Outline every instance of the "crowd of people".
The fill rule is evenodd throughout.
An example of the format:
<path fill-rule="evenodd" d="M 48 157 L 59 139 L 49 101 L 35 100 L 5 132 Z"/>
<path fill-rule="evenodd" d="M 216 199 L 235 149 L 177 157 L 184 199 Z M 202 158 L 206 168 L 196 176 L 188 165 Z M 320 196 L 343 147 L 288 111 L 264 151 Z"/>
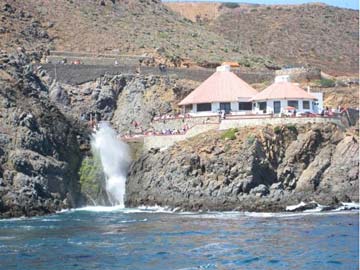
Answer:
<path fill-rule="evenodd" d="M 151 128 L 144 130 L 140 122 L 134 120 L 131 124 L 134 127 L 135 131 L 133 131 L 129 130 L 123 137 L 125 138 L 129 138 L 143 136 L 152 136 L 157 135 L 155 136 L 164 135 L 178 135 L 185 134 L 189 129 L 189 128 L 188 124 L 184 124 L 181 128 L 175 128 L 171 129 L 169 128 L 165 128 L 160 130 L 156 130 L 153 128 Z M 174 119 L 172 118 L 166 118 L 169 119 Z"/>
<path fill-rule="evenodd" d="M 173 119 L 183 119 L 192 117 L 189 115 L 191 114 L 175 114 L 177 115 L 169 114 L 164 114 L 166 115 L 154 116 L 152 119 L 152 121 L 170 120 Z"/>

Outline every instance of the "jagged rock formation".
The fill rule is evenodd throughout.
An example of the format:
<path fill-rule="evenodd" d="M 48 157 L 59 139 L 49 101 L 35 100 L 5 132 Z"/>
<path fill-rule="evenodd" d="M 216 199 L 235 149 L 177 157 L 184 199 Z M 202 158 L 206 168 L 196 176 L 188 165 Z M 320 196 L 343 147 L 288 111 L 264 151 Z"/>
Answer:
<path fill-rule="evenodd" d="M 76 86 L 58 82 L 51 78 L 42 68 L 36 73 L 43 74 L 42 80 L 49 89 L 49 98 L 64 114 L 77 119 L 85 118 L 82 122 L 86 123 L 90 114 L 102 121 L 110 121 L 115 129 L 122 134 L 129 132 L 141 132 L 134 127 L 131 122 L 136 121 L 141 124 L 141 128 L 145 130 L 151 127 L 151 120 L 156 115 L 163 115 L 169 113 L 173 114 L 179 111 L 177 104 L 180 100 L 198 85 L 197 82 L 162 76 L 134 74 L 104 75 L 91 82 Z"/>
<path fill-rule="evenodd" d="M 81 129 L 81 125 L 66 117 L 59 110 L 48 98 L 47 88 L 33 72 L 34 68 L 31 62 L 37 55 L 30 56 L 22 52 L 12 55 L 2 54 L 1 58 L 0 81 L 0 204 L 0 217 L 29 216 L 50 213 L 65 208 L 80 205 L 82 198 L 78 178 L 78 170 L 82 157 L 80 146 L 84 137 Z"/>
<path fill-rule="evenodd" d="M 127 195 L 126 202 L 128 206 L 149 205 L 165 205 L 190 210 L 230 210 L 267 211 L 283 211 L 287 205 L 296 204 L 302 201 L 310 201 L 314 200 L 321 204 L 335 206 L 341 201 L 358 201 L 359 148 L 357 135 L 349 134 L 333 124 L 309 126 L 291 126 L 242 129 L 236 132 L 235 140 L 228 139 L 217 132 L 200 135 L 190 141 L 182 142 L 163 152 L 155 150 L 145 154 L 131 165 L 127 182 Z"/>

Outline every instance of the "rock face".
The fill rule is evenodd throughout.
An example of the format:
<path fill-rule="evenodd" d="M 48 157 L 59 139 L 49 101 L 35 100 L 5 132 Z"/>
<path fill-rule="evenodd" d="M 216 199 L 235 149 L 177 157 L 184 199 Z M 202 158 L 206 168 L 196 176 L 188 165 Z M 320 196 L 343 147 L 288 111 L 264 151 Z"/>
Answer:
<path fill-rule="evenodd" d="M 2 65 L 0 81 L 0 209 L 0 217 L 29 216 L 50 213 L 64 208 L 77 206 L 81 204 L 82 200 L 77 172 L 81 162 L 80 142 L 82 137 L 80 125 L 65 117 L 55 105 L 49 101 L 47 89 L 34 73 L 31 63 L 32 58 L 21 52 L 15 55 L 7 55 L 7 61 Z"/>
<path fill-rule="evenodd" d="M 172 79 L 162 76 L 134 74 L 105 75 L 91 82 L 76 86 L 72 86 L 68 84 L 57 82 L 47 74 L 41 78 L 49 88 L 49 97 L 64 114 L 73 118 L 82 119 L 84 123 L 90 119 L 90 115 L 102 121 L 110 121 L 112 125 L 120 134 L 141 132 L 141 129 L 146 130 L 152 127 L 151 121 L 155 115 L 173 114 L 177 112 L 177 103 L 198 84 L 178 79 Z M 40 68 L 36 73 L 41 76 L 45 70 Z M 140 125 L 136 128 L 132 123 L 135 121 Z"/>
<path fill-rule="evenodd" d="M 119 132 L 123 134 L 129 131 L 136 132 L 136 129 L 130 124 L 134 121 L 138 122 L 142 128 L 147 129 L 150 125 L 151 121 L 154 116 L 172 112 L 172 107 L 170 102 L 166 98 L 168 95 L 172 99 L 174 94 L 170 89 L 166 91 L 166 86 L 163 78 L 156 76 L 147 76 L 143 77 L 132 77 L 127 83 L 117 101 L 117 104 L 112 121 L 113 125 Z"/>
<path fill-rule="evenodd" d="M 321 204 L 335 206 L 340 202 L 358 201 L 359 150 L 357 136 L 348 134 L 335 125 L 330 123 L 325 125 L 266 127 L 259 129 L 243 129 L 237 131 L 235 140 L 224 139 L 219 132 L 213 132 L 197 136 L 190 141 L 181 142 L 169 149 L 162 152 L 155 149 L 145 154 L 132 164 L 128 174 L 126 201 L 127 206 L 152 205 L 161 205 L 191 210 L 232 210 L 263 211 L 284 211 L 287 205 L 293 205 L 303 201 L 308 202 L 315 201 Z"/>

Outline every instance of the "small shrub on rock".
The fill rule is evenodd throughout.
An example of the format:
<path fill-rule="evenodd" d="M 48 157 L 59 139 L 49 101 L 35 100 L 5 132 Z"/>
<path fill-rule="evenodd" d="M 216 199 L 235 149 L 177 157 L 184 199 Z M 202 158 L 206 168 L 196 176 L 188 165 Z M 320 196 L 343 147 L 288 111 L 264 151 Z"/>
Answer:
<path fill-rule="evenodd" d="M 239 130 L 235 128 L 232 128 L 224 132 L 221 136 L 222 140 L 223 139 L 233 140 L 236 139 L 236 132 Z"/>
<path fill-rule="evenodd" d="M 324 88 L 333 87 L 335 86 L 335 81 L 330 79 L 326 79 L 324 78 L 320 80 L 319 83 L 321 87 L 326 87 Z"/>
<path fill-rule="evenodd" d="M 275 135 L 276 134 L 280 134 L 281 132 L 281 127 L 277 126 L 274 128 Z"/>
<path fill-rule="evenodd" d="M 296 134 L 298 133 L 296 126 L 292 125 L 288 125 L 287 128 L 288 130 Z"/>

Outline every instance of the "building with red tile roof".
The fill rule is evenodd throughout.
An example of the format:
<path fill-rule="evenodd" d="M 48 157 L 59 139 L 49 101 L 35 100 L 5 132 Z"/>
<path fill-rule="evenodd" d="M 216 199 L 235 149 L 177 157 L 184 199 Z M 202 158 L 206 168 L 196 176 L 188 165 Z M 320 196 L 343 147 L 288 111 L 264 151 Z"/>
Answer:
<path fill-rule="evenodd" d="M 207 79 L 179 103 L 179 106 L 183 106 L 186 112 L 197 113 L 217 113 L 221 110 L 228 112 L 252 111 L 252 104 L 251 100 L 258 92 L 252 87 L 232 72 L 230 70 L 230 66 L 222 66 L 217 68 L 217 71 Z"/>
<path fill-rule="evenodd" d="M 310 93 L 304 90 L 297 85 L 288 81 L 288 76 L 277 76 L 274 83 L 253 97 L 252 100 L 254 103 L 254 112 L 273 113 L 280 113 L 286 109 L 286 107 L 294 107 L 297 112 L 314 112 L 316 104 L 317 98 Z"/>

